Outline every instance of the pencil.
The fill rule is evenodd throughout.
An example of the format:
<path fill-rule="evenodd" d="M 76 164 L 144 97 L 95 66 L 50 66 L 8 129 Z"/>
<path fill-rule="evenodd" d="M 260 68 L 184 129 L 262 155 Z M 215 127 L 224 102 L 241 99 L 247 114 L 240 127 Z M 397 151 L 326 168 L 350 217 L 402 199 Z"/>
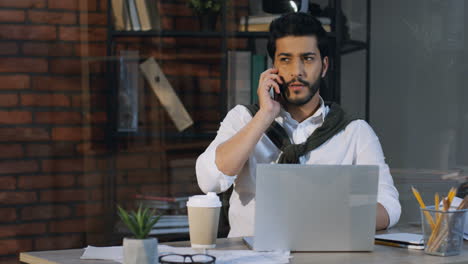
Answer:
<path fill-rule="evenodd" d="M 414 195 L 419 204 L 422 209 L 426 208 L 426 207 L 418 191 L 413 187 L 411 187 Z M 435 225 L 434 221 L 432 218 L 432 217 L 428 211 L 424 211 L 424 213 L 428 221 L 431 228 L 432 229 L 434 229 Z"/>

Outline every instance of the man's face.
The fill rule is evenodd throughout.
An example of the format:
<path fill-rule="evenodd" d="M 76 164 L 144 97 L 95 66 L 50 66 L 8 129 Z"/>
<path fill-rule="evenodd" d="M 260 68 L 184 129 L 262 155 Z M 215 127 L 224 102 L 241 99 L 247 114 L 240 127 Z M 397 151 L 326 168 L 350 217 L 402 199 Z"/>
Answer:
<path fill-rule="evenodd" d="M 286 102 L 293 105 L 300 106 L 305 104 L 310 101 L 317 92 L 320 86 L 320 79 L 325 76 L 328 66 L 328 58 L 326 57 L 322 60 L 320 52 L 317 45 L 317 40 L 315 36 L 287 36 L 276 40 L 275 66 L 279 71 L 279 76 L 285 81 L 281 86 L 282 95 Z"/>

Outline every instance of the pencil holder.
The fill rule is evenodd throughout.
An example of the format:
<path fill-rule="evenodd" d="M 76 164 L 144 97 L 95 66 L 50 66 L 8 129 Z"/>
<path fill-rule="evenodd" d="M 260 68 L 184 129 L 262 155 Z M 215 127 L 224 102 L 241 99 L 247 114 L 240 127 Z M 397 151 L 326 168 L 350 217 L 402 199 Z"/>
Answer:
<path fill-rule="evenodd" d="M 425 246 L 424 250 L 426 254 L 441 256 L 448 256 L 459 255 L 462 249 L 463 243 L 463 234 L 465 219 L 465 214 L 468 210 L 451 210 L 445 211 L 439 210 L 435 210 L 433 205 L 425 208 L 421 208 L 421 212 L 422 226 Z"/>

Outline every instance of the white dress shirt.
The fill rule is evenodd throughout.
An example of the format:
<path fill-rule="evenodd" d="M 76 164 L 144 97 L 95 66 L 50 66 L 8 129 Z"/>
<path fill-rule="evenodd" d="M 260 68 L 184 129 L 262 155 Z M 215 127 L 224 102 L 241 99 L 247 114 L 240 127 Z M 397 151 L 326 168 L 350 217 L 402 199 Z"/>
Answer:
<path fill-rule="evenodd" d="M 221 144 L 232 137 L 252 119 L 250 112 L 243 106 L 238 105 L 228 112 L 221 124 L 216 137 L 206 150 L 198 158 L 196 164 L 196 173 L 199 186 L 204 193 L 211 192 L 224 192 L 234 183 L 234 190 L 230 198 L 229 220 L 231 228 L 228 237 L 253 236 L 254 231 L 256 163 L 273 163 L 278 159 L 280 151 L 268 137 L 264 134 L 256 145 L 248 160 L 238 175 L 230 176 L 223 174 L 217 167 L 215 163 L 216 148 Z M 319 147 L 300 157 L 300 164 L 342 164 L 379 165 L 379 172 L 378 201 L 387 210 L 389 217 L 389 227 L 395 225 L 399 219 L 401 212 L 401 208 L 398 198 L 398 192 L 395 187 L 378 138 L 368 123 L 363 120 L 354 120 L 344 129 Z M 321 98 L 321 105 L 315 114 L 300 123 L 293 119 L 289 113 L 282 109 L 275 121 L 282 125 L 294 144 L 303 143 L 321 125 L 329 111 L 329 107 L 325 105 Z"/>

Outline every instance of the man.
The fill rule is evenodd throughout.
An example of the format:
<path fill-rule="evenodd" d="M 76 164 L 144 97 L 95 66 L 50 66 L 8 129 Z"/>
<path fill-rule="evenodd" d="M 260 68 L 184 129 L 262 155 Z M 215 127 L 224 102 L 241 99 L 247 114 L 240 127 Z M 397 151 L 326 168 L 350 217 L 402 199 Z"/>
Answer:
<path fill-rule="evenodd" d="M 329 66 L 327 36 L 319 21 L 305 13 L 291 13 L 274 20 L 270 26 L 270 36 L 268 44 L 268 52 L 273 61 L 274 68 L 267 70 L 261 74 L 258 88 L 259 108 L 257 112 L 248 110 L 245 106 L 238 105 L 228 112 L 219 129 L 216 137 L 203 154 L 197 159 L 196 172 L 199 186 L 203 192 L 214 191 L 218 193 L 226 191 L 234 183 L 234 190 L 230 199 L 229 219 L 231 227 L 229 237 L 250 236 L 254 233 L 254 225 L 256 164 L 277 162 L 284 163 L 319 164 L 379 164 L 379 180 L 376 225 L 378 230 L 394 225 L 398 221 L 401 211 L 397 192 L 395 188 L 378 139 L 370 126 L 363 120 L 347 120 L 340 107 L 335 104 L 325 105 L 319 91 L 321 80 L 326 74 Z M 265 133 L 275 121 L 283 128 L 292 144 L 280 150 Z M 297 150 L 296 146 L 304 146 L 317 141 L 317 137 L 322 141 L 313 148 Z M 270 95 L 270 89 L 274 90 L 274 100 Z"/>

